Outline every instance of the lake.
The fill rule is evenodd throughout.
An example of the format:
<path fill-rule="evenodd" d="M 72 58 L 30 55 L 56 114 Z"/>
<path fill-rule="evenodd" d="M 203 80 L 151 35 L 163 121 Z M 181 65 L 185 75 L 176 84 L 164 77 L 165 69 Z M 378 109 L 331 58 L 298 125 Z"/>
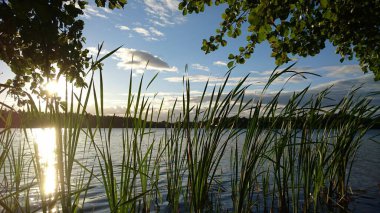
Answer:
<path fill-rule="evenodd" d="M 42 174 L 40 178 L 43 182 L 43 188 L 36 185 L 30 188 L 29 201 L 32 209 L 40 207 L 40 190 L 43 189 L 45 196 L 54 198 L 58 185 L 57 162 L 55 138 L 55 129 L 36 129 L 28 130 L 26 135 L 14 128 L 13 147 L 19 151 L 20 144 L 24 144 L 25 151 L 22 160 L 26 162 L 23 171 L 23 185 L 37 182 L 33 170 L 33 164 L 30 160 L 33 153 L 38 153 Z M 363 138 L 363 143 L 357 155 L 351 174 L 350 183 L 352 194 L 350 198 L 349 209 L 353 212 L 377 212 L 380 208 L 380 145 L 372 140 L 379 140 L 380 130 L 370 130 Z M 104 165 L 103 160 L 98 160 L 95 148 L 88 135 L 80 133 L 75 158 L 81 165 L 74 163 L 71 179 L 73 186 L 87 186 L 89 174 L 83 170 L 83 166 L 89 170 L 93 169 L 94 176 L 89 184 L 90 188 L 86 193 L 79 196 L 80 208 L 86 212 L 109 212 L 108 201 L 102 180 L 100 164 Z M 235 149 L 235 144 L 241 144 L 245 135 L 244 132 L 227 145 L 216 172 L 215 176 L 218 181 L 212 188 L 214 192 L 211 201 L 216 202 L 220 211 L 232 211 L 231 186 L 231 150 Z M 168 194 L 167 167 L 166 153 L 162 153 L 162 160 L 157 168 L 157 191 L 152 197 L 150 211 L 159 210 L 163 212 L 169 211 L 167 199 Z M 110 135 L 110 151 L 116 176 L 121 172 L 120 164 L 122 160 L 123 148 L 123 136 L 126 132 L 121 129 L 113 129 Z M 151 133 L 147 135 L 141 144 L 141 150 L 148 151 L 150 142 L 155 141 L 155 145 L 152 146 L 152 156 L 157 156 L 160 152 L 159 144 L 165 133 L 165 129 L 152 129 Z M 5 190 L 4 184 L 7 180 L 7 172 L 11 171 L 11 165 L 5 163 L 3 173 L 0 177 L 0 192 Z M 103 149 L 105 144 L 100 141 L 105 141 L 104 136 L 98 133 L 93 137 L 99 149 Z M 181 173 L 184 187 L 188 178 L 188 173 L 185 171 Z M 181 201 L 180 210 L 185 211 L 187 206 Z M 141 185 L 136 185 L 137 191 L 141 190 Z M 238 145 L 239 153 L 243 146 Z M 119 182 L 121 177 L 115 177 Z M 180 201 L 184 199 L 182 194 Z M 137 181 L 141 179 L 136 176 Z M 53 207 L 53 212 L 57 209 Z"/>

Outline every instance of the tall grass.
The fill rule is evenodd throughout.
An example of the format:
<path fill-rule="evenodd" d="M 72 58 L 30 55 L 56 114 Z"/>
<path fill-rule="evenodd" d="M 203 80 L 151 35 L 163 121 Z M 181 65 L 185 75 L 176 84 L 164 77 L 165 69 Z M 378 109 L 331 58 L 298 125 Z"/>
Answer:
<path fill-rule="evenodd" d="M 207 87 L 207 82 L 199 104 L 195 106 L 194 119 L 190 124 L 190 114 L 192 110 L 190 107 L 190 86 L 189 79 L 186 79 L 186 93 L 183 98 L 183 106 L 184 122 L 183 128 L 186 135 L 187 150 L 188 182 L 188 190 L 191 207 L 189 210 L 199 212 L 205 209 L 209 208 L 209 197 L 211 186 L 215 184 L 214 177 L 221 159 L 225 151 L 227 145 L 241 130 L 234 127 L 238 117 L 245 108 L 242 104 L 244 97 L 244 89 L 243 85 L 244 79 L 232 90 L 223 97 L 224 90 L 230 74 L 228 71 L 225 83 L 216 90 L 214 86 L 208 105 L 204 110 L 202 105 Z M 235 116 L 231 113 L 237 109 Z"/>
<path fill-rule="evenodd" d="M 125 116 L 125 120 L 122 137 L 122 149 L 121 164 L 115 164 L 112 154 L 112 129 L 112 121 L 107 128 L 103 128 L 102 119 L 103 111 L 98 109 L 96 94 L 94 89 L 96 107 L 96 111 L 98 118 L 98 128 L 94 131 L 100 131 L 102 145 L 93 137 L 96 133 L 89 129 L 92 142 L 96 148 L 102 178 L 109 204 L 111 212 L 128 212 L 140 210 L 144 212 L 149 212 L 153 194 L 158 189 L 156 176 L 158 171 L 159 162 L 163 151 L 160 148 L 154 157 L 153 151 L 154 146 L 158 141 L 155 137 L 151 136 L 153 133 L 152 127 L 147 124 L 152 123 L 153 115 L 153 107 L 147 102 L 150 100 L 141 95 L 143 77 L 141 79 L 137 95 L 132 95 L 132 73 L 131 73 L 129 90 Z M 143 142 L 146 137 L 152 138 L 151 143 L 147 147 L 143 147 Z M 137 204 L 137 203 L 142 199 L 142 205 Z M 100 91 L 102 97 L 102 87 Z M 132 121 L 128 120 L 132 117 Z"/>
<path fill-rule="evenodd" d="M 29 170 L 31 162 L 26 160 L 27 154 L 26 152 L 27 144 L 19 134 L 22 130 L 19 131 L 12 129 L 12 121 L 19 119 L 13 117 L 17 115 L 14 108 L 2 102 L 0 104 L 0 111 L 6 110 L 11 113 L 0 114 L 0 121 L 3 125 L 3 129 L 0 130 L 0 170 L 1 174 L 0 191 L 0 210 L 10 212 L 14 212 L 23 209 L 28 211 L 30 205 L 29 200 L 24 200 L 22 196 L 24 194 L 28 194 L 30 190 L 36 184 L 33 182 L 27 184 L 27 174 L 26 170 Z M 1 84 L 2 89 L 0 90 L 0 94 L 7 90 L 12 88 L 8 86 Z"/>
<path fill-rule="evenodd" d="M 278 99 L 280 92 L 263 109 L 264 113 L 260 117 L 270 121 L 270 125 L 260 129 L 259 116 L 258 112 L 251 113 L 251 121 L 248 126 L 241 156 L 239 157 L 237 149 L 235 149 L 234 177 L 232 186 L 233 190 L 234 208 L 238 212 L 251 210 L 254 206 L 260 204 L 260 200 L 254 200 L 252 194 L 260 195 L 254 190 L 263 187 L 266 193 L 271 192 L 272 207 L 281 212 L 295 212 L 312 210 L 317 211 L 321 202 L 328 207 L 335 205 L 346 210 L 347 198 L 349 194 L 348 185 L 348 177 L 354 159 L 362 140 L 363 134 L 371 127 L 371 123 L 364 125 L 360 121 L 373 117 L 374 113 L 378 111 L 378 107 L 370 106 L 368 99 L 360 98 L 354 103 L 352 101 L 355 93 L 351 93 L 333 106 L 326 106 L 322 104 L 327 98 L 328 90 L 322 92 L 316 97 L 312 99 L 305 99 L 307 88 L 299 93 L 295 93 L 284 107 L 278 109 Z M 255 110 L 263 106 L 259 100 Z M 268 211 L 265 201 L 263 211 Z M 270 115 L 276 112 L 276 116 Z M 260 186 L 260 175 L 262 182 Z M 355 117 L 346 117 L 350 115 Z"/>
<path fill-rule="evenodd" d="M 178 118 L 175 118 L 175 110 L 177 105 L 177 101 L 176 99 L 171 110 L 168 110 L 167 117 L 167 124 L 165 128 L 164 137 L 164 141 L 166 142 L 165 151 L 166 149 L 165 163 L 167 183 L 167 200 L 169 203 L 170 208 L 172 212 L 180 212 L 180 199 L 183 192 L 183 184 L 185 165 L 185 159 L 186 159 L 184 143 L 185 143 L 186 137 L 184 136 L 185 132 L 180 128 L 182 124 L 182 114 L 178 114 Z M 174 128 L 170 128 L 170 123 L 175 124 Z"/>
<path fill-rule="evenodd" d="M 143 75 L 140 80 L 135 94 L 131 73 L 120 138 L 114 138 L 113 118 L 107 124 L 105 119 L 103 74 L 98 65 L 118 49 L 101 58 L 96 58 L 89 72 L 88 87 L 77 92 L 67 84 L 65 102 L 50 96 L 43 111 L 31 99 L 26 109 L 29 120 L 49 114 L 48 118 L 54 126 L 55 138 L 50 141 L 56 144 L 57 183 L 54 194 L 44 194 L 44 164 L 40 162 L 39 147 L 33 144 L 33 139 L 28 137 L 30 130 L 24 126 L 17 130 L 11 128 L 13 114 L 21 113 L 2 102 L 0 110 L 7 109 L 15 113 L 0 114 L 0 119 L 5 126 L 0 133 L 0 167 L 1 177 L 0 211 L 17 212 L 51 211 L 55 209 L 64 212 L 78 212 L 86 208 L 86 201 L 94 185 L 101 182 L 110 212 L 146 212 L 164 210 L 175 212 L 186 211 L 197 212 L 230 210 L 234 212 L 298 212 L 348 210 L 350 192 L 349 188 L 351 169 L 358 151 L 364 141 L 363 137 L 374 124 L 374 118 L 378 117 L 379 107 L 372 105 L 370 98 L 358 96 L 355 89 L 339 100 L 331 100 L 328 89 L 311 96 L 308 88 L 294 93 L 284 104 L 280 102 L 283 91 L 274 94 L 269 101 L 265 98 L 266 90 L 279 76 L 289 73 L 293 76 L 311 74 L 291 71 L 292 66 L 280 72 L 274 72 L 258 99 L 254 100 L 246 92 L 248 86 L 245 76 L 232 90 L 227 87 L 232 70 L 226 72 L 224 84 L 210 88 L 208 81 L 201 95 L 196 98 L 192 94 L 190 80 L 186 75 L 183 79 L 184 94 L 176 100 L 170 109 L 163 109 L 164 99 L 159 106 L 153 106 L 153 99 L 143 94 L 154 82 L 156 75 L 145 85 Z M 91 99 L 95 104 L 96 128 L 91 127 L 87 109 Z M 152 121 L 159 121 L 166 116 L 166 126 L 161 137 L 156 132 Z M 230 194 L 231 204 L 224 206 L 218 199 L 219 188 Z M 223 168 L 230 176 L 229 180 L 219 179 L 222 162 L 226 161 L 225 157 L 230 157 L 229 168 Z M 247 128 L 239 128 L 242 116 L 247 116 Z M 89 163 L 86 152 L 95 154 L 95 163 Z M 80 153 L 80 148 L 86 151 Z"/>

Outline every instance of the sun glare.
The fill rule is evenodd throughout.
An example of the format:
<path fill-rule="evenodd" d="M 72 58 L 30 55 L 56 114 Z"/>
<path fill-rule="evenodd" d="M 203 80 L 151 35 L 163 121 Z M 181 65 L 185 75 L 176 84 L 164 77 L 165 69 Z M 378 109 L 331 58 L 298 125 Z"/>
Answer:
<path fill-rule="evenodd" d="M 43 192 L 47 195 L 54 194 L 56 190 L 57 178 L 56 162 L 56 158 L 55 129 L 53 128 L 47 128 L 45 129 L 33 129 L 33 133 L 38 150 L 38 156 L 42 175 L 41 179 L 43 188 Z"/>
<path fill-rule="evenodd" d="M 45 88 L 49 93 L 51 95 L 57 95 L 58 91 L 58 83 L 55 81 L 51 81 L 47 83 L 45 87 Z"/>
<path fill-rule="evenodd" d="M 46 83 L 44 87 L 46 91 L 47 91 L 49 96 L 55 96 L 63 98 L 65 95 L 65 81 L 63 79 L 59 79 L 59 81 L 53 80 L 52 80 L 47 83 Z"/>

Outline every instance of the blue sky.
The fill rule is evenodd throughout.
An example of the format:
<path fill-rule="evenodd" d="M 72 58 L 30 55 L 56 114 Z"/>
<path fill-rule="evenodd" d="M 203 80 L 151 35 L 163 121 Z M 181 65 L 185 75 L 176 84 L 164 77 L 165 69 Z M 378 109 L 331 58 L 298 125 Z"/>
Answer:
<path fill-rule="evenodd" d="M 202 39 L 212 36 L 219 25 L 224 7 L 207 7 L 204 13 L 198 14 L 190 14 L 184 17 L 177 9 L 178 0 L 130 0 L 123 10 L 112 10 L 95 7 L 91 1 L 82 18 L 85 22 L 84 36 L 87 38 L 85 47 L 94 53 L 99 43 L 104 42 L 103 54 L 122 45 L 122 48 L 104 63 L 105 106 L 108 113 L 121 114 L 126 103 L 129 79 L 131 68 L 133 73 L 133 82 L 137 84 L 143 73 L 147 82 L 159 71 L 159 75 L 146 93 L 152 95 L 158 92 L 160 98 L 165 98 L 165 103 L 168 108 L 176 96 L 180 96 L 183 90 L 182 81 L 186 64 L 189 68 L 188 72 L 194 96 L 198 95 L 203 89 L 206 80 L 210 79 L 210 85 L 220 84 L 227 69 L 226 65 L 228 53 L 236 53 L 239 47 L 244 45 L 245 39 L 244 35 L 237 39 L 228 39 L 228 46 L 206 55 L 201 49 Z M 306 80 L 302 78 L 294 78 L 284 86 L 285 78 L 281 78 L 272 85 L 268 93 L 274 92 L 282 88 L 290 92 L 300 90 L 310 85 L 316 92 L 334 83 L 332 96 L 337 96 L 349 91 L 352 86 L 366 83 L 363 93 L 377 90 L 379 82 L 375 83 L 371 73 L 363 74 L 356 60 L 339 63 L 340 56 L 335 53 L 335 48 L 327 42 L 325 49 L 317 56 L 304 58 L 296 56 L 293 57 L 297 63 L 294 70 L 311 72 L 321 75 L 322 77 L 309 76 Z M 256 47 L 254 55 L 243 65 L 239 65 L 232 71 L 231 80 L 228 85 L 231 89 L 244 75 L 251 74 L 247 82 L 252 84 L 247 90 L 253 94 L 259 93 L 275 66 L 274 59 L 270 57 L 271 50 L 267 42 Z M 0 63 L 1 81 L 13 76 L 4 63 Z M 149 59 L 148 69 L 144 68 Z M 134 65 L 130 62 L 134 55 Z"/>

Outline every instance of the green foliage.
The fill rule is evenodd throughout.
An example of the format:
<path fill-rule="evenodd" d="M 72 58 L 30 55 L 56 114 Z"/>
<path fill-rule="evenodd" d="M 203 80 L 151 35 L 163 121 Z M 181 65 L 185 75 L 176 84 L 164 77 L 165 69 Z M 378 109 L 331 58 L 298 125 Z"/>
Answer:
<path fill-rule="evenodd" d="M 241 0 L 237 1 L 223 0 L 182 0 L 178 7 L 184 14 L 204 12 L 205 5 L 211 6 L 214 1 L 215 6 L 223 3 L 228 5 L 222 15 L 222 21 L 214 36 L 212 36 L 207 40 L 203 40 L 202 50 L 208 53 L 216 50 L 221 46 L 227 46 L 226 37 L 236 38 L 242 35 L 242 28 L 246 26 L 247 32 L 246 43 L 244 47 L 239 48 L 239 53 L 228 58 L 234 62 L 229 64 L 230 68 L 235 63 L 244 63 L 252 54 L 256 45 L 266 40 L 270 43 L 272 50 L 272 55 L 275 59 L 277 66 L 290 61 L 289 54 L 298 55 L 303 57 L 316 55 L 324 48 L 327 40 L 331 42 L 336 48 L 336 53 L 341 55 L 341 62 L 347 59 L 352 60 L 354 56 L 358 59 L 364 72 L 371 71 L 375 74 L 375 80 L 380 79 L 380 11 L 380 0 L 371 1 L 339 0 L 335 1 L 327 0 L 298 1 L 292 0 L 278 1 L 260 0 Z"/>
<path fill-rule="evenodd" d="M 63 75 L 71 82 L 75 82 L 77 86 L 82 87 L 86 85 L 83 79 L 85 69 L 89 67 L 90 59 L 88 55 L 88 50 L 82 48 L 86 38 L 81 34 L 85 23 L 78 17 L 83 14 L 88 1 L 78 0 L 63 1 L 59 0 L 36 0 L 30 1 L 10 0 L 0 2 L 0 59 L 10 66 L 12 72 L 17 76 L 12 80 L 8 80 L 7 84 L 12 86 L 11 93 L 22 96 L 21 88 L 30 85 L 30 89 L 35 93 L 39 93 L 39 88 L 46 79 L 51 79 Z M 108 0 L 108 8 L 121 8 L 126 4 L 126 0 Z M 95 0 L 96 4 L 102 7 L 106 6 L 106 0 Z M 53 68 L 56 65 L 58 69 Z"/>

